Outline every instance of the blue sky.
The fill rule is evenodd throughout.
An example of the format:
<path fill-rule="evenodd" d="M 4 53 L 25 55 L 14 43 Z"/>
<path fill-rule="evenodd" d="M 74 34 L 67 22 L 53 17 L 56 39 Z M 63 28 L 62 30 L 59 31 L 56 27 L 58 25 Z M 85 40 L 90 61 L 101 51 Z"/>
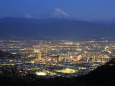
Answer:
<path fill-rule="evenodd" d="M 87 20 L 98 20 L 105 19 L 103 20 L 115 19 L 115 0 L 0 0 L 0 17 L 12 16 L 13 17 L 25 17 L 25 16 L 37 18 L 41 15 L 46 13 L 50 11 L 54 8 L 59 8 L 63 10 L 65 12 L 74 17 L 78 19 Z"/>

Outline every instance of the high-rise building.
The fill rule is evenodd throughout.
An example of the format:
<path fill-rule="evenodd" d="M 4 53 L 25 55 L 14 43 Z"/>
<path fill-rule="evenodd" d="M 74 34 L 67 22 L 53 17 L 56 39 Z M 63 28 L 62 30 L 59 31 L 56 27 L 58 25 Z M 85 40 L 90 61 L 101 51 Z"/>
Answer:
<path fill-rule="evenodd" d="M 58 61 L 62 61 L 62 58 L 59 54 Z"/>
<path fill-rule="evenodd" d="M 40 61 L 41 57 L 41 52 L 39 50 L 38 54 L 38 58 Z"/>

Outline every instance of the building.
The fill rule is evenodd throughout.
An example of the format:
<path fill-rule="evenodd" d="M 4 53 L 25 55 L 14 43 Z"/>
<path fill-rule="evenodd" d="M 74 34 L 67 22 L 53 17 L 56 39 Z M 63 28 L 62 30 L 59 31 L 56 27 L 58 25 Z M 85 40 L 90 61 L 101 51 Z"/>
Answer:
<path fill-rule="evenodd" d="M 41 52 L 39 50 L 38 55 L 38 59 L 41 60 Z"/>

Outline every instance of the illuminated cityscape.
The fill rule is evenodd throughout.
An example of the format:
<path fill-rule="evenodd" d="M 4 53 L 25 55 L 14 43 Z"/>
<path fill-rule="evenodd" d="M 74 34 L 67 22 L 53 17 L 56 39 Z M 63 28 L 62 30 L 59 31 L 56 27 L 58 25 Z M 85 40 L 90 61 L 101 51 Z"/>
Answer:
<path fill-rule="evenodd" d="M 0 67 L 5 67 L 6 66 L 10 68 L 11 67 L 16 67 L 17 71 L 18 69 L 19 76 L 24 76 L 27 74 L 34 74 L 38 76 L 38 77 L 41 76 L 48 78 L 56 77 L 58 76 L 69 77 L 73 77 L 77 76 L 84 75 L 97 68 L 97 67 L 102 65 L 107 62 L 114 57 L 115 41 L 110 41 L 106 40 L 102 41 L 88 41 L 74 42 L 66 40 L 29 40 L 25 41 L 15 40 L 0 40 L 0 50 L 11 53 L 12 54 L 16 57 L 14 58 L 8 58 L 0 59 Z M 2 75 L 2 69 L 0 72 Z"/>
<path fill-rule="evenodd" d="M 115 86 L 115 0 L 0 0 L 0 86 Z"/>

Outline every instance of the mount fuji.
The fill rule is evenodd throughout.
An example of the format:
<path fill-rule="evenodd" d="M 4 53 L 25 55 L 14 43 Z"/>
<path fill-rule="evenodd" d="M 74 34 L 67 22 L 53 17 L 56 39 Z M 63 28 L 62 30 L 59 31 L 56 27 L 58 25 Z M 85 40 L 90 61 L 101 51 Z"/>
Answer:
<path fill-rule="evenodd" d="M 63 11 L 63 10 L 58 8 L 54 8 L 54 9 L 43 15 L 41 16 L 44 18 L 70 18 L 71 16 L 67 13 Z"/>
<path fill-rule="evenodd" d="M 104 38 L 110 38 L 114 39 L 115 37 L 115 23 L 101 23 L 77 20 L 75 20 L 67 13 L 58 8 L 56 8 L 42 16 L 40 19 L 24 18 L 11 18 L 13 17 L 0 18 L 0 39 L 37 39 L 41 40 L 45 39 L 52 40 L 50 39 L 57 40 L 55 39 L 61 40 L 59 39 L 76 40 L 84 40 L 99 39 L 103 37 Z"/>

